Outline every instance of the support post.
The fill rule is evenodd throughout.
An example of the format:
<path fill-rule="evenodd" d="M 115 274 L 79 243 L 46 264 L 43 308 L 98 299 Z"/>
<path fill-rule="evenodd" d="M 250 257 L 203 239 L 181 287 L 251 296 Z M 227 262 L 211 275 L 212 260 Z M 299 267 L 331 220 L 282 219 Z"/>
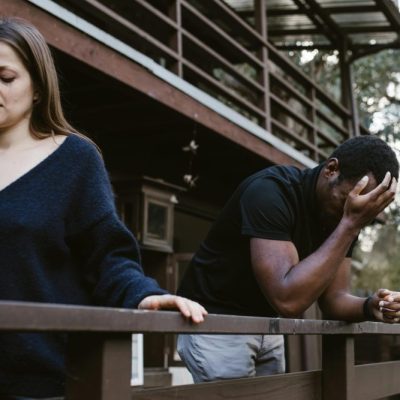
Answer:
<path fill-rule="evenodd" d="M 268 49 L 263 43 L 257 53 L 259 59 L 263 62 L 263 66 L 259 80 L 264 89 L 264 91 L 261 97 L 260 104 L 264 111 L 266 116 L 265 118 L 264 127 L 267 131 L 271 132 L 271 122 L 270 99 L 269 71 L 268 58 Z M 266 42 L 268 38 L 267 35 L 267 17 L 266 2 L 263 0 L 255 0 L 254 7 L 255 25 L 256 29 Z"/>
<path fill-rule="evenodd" d="M 169 44 L 172 49 L 176 51 L 178 55 L 178 59 L 175 63 L 172 68 L 173 72 L 177 74 L 179 77 L 183 77 L 183 66 L 182 59 L 183 55 L 182 38 L 182 25 L 181 8 L 181 4 L 180 0 L 174 0 L 169 7 L 168 12 L 169 16 L 177 25 L 177 30 L 173 34 L 170 39 Z"/>
<path fill-rule="evenodd" d="M 358 110 L 355 99 L 353 91 L 353 80 L 352 76 L 351 65 L 348 54 L 348 46 L 347 41 L 343 39 L 343 40 L 340 52 L 340 64 L 341 86 L 341 93 L 342 103 L 351 114 L 350 121 L 349 119 L 347 125 L 349 130 L 351 130 L 351 136 L 360 136 L 359 119 Z"/>
<path fill-rule="evenodd" d="M 132 342 L 130 333 L 108 335 L 96 333 L 79 333 L 70 336 L 67 354 L 66 371 L 67 377 L 66 398 L 69 400 L 113 400 L 117 399 L 122 400 L 130 400 L 132 396 L 130 383 L 131 377 L 131 356 Z"/>
<path fill-rule="evenodd" d="M 354 400 L 356 392 L 355 387 L 354 351 L 354 339 L 352 336 L 340 335 L 324 335 L 322 341 L 322 400 Z"/>

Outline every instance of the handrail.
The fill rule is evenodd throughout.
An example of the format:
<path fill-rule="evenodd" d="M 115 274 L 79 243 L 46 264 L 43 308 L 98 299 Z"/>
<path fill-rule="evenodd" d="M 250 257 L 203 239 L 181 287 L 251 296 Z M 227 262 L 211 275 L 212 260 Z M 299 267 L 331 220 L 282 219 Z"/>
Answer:
<path fill-rule="evenodd" d="M 400 334 L 400 324 L 387 324 L 375 322 L 347 323 L 342 321 L 324 320 L 312 320 L 222 315 L 211 314 L 207 316 L 204 322 L 198 325 L 189 323 L 178 312 L 162 311 L 146 311 L 99 307 L 6 301 L 0 301 L 0 331 L 33 331 L 96 332 L 122 332 L 205 333 L 227 334 L 231 333 L 252 334 L 287 334 L 291 335 L 308 334 L 331 334 L 350 335 L 373 334 Z"/>
<path fill-rule="evenodd" d="M 309 320 L 253 317 L 225 315 L 208 315 L 203 323 L 198 325 L 189 322 L 177 312 L 143 311 L 97 307 L 6 301 L 0 301 L 0 332 L 66 332 L 70 333 L 66 357 L 67 381 L 67 400 L 128 400 L 132 399 L 153 400 L 175 399 L 182 400 L 189 398 L 193 400 L 203 399 L 216 400 L 223 398 L 254 399 L 268 398 L 274 400 L 285 398 L 300 400 L 372 400 L 400 393 L 400 383 L 397 377 L 400 370 L 400 361 L 356 366 L 354 362 L 354 336 L 369 334 L 400 334 L 400 325 L 392 325 L 374 322 L 350 323 L 325 320 Z M 322 370 L 246 379 L 240 380 L 236 379 L 219 382 L 132 392 L 130 384 L 131 366 L 131 336 L 132 332 L 170 333 L 249 334 L 322 335 Z"/>

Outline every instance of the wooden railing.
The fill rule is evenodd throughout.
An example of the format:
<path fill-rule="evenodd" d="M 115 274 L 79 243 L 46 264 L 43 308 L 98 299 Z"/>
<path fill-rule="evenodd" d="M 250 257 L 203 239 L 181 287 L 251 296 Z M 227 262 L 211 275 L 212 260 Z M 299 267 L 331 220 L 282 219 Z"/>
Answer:
<path fill-rule="evenodd" d="M 354 337 L 358 335 L 400 334 L 400 326 L 369 322 L 351 324 L 335 321 L 307 320 L 209 315 L 203 324 L 195 325 L 185 321 L 178 312 L 137 311 L 94 307 L 85 307 L 2 301 L 0 305 L 0 331 L 41 332 L 67 332 L 71 335 L 67 358 L 67 400 L 151 400 L 165 399 L 185 400 L 250 399 L 291 400 L 371 400 L 400 393 L 400 361 L 356 366 L 354 362 Z M 131 333 L 167 333 L 262 334 L 309 335 L 323 335 L 322 348 L 322 370 L 284 374 L 266 377 L 249 378 L 145 390 L 132 392 L 130 385 L 131 359 Z"/>
<path fill-rule="evenodd" d="M 255 1 L 254 24 L 250 25 L 222 0 L 120 0 L 116 1 L 102 0 L 54 0 L 64 7 L 144 54 L 190 83 L 203 90 L 277 136 L 317 162 L 326 158 L 336 146 L 351 135 L 351 112 L 336 101 L 268 41 L 266 30 L 267 24 L 264 1 Z"/>

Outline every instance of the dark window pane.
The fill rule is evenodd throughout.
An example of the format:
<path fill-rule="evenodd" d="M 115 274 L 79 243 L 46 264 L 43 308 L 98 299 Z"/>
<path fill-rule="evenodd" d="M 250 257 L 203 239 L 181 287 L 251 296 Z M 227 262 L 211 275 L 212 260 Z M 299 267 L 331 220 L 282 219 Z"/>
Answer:
<path fill-rule="evenodd" d="M 148 202 L 148 237 L 154 239 L 163 240 L 167 240 L 167 207 L 156 203 Z"/>

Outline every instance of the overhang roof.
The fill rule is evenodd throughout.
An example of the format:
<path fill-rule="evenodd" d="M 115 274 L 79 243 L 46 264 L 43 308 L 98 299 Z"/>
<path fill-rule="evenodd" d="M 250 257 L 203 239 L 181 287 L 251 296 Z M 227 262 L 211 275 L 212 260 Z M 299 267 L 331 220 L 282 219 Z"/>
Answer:
<path fill-rule="evenodd" d="M 383 48 L 400 48 L 400 21 L 399 0 L 266 0 L 266 6 L 267 10 L 268 34 L 270 41 L 279 48 L 288 50 L 296 48 L 340 49 L 345 40 L 349 49 L 356 53 L 369 52 Z M 243 17 L 250 21 L 254 16 L 254 0 L 224 0 Z"/>

